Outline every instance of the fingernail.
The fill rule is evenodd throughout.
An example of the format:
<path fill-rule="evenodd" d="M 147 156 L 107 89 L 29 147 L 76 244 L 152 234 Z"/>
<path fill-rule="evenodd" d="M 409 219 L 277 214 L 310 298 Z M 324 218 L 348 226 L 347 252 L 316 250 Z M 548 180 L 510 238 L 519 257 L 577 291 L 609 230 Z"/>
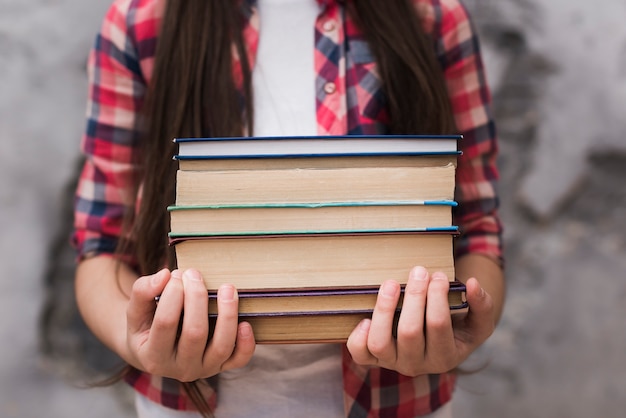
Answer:
<path fill-rule="evenodd" d="M 177 269 L 172 271 L 171 276 L 172 279 L 176 279 L 181 280 L 182 278 L 182 272 L 179 270 Z"/>
<path fill-rule="evenodd" d="M 234 300 L 235 294 L 235 288 L 231 285 L 222 285 L 218 290 L 218 298 L 223 301 L 230 301 Z"/>
<path fill-rule="evenodd" d="M 418 280 L 422 281 L 427 279 L 428 275 L 428 273 L 426 269 L 422 267 L 416 267 L 411 270 L 410 278 L 414 280 Z"/>
<path fill-rule="evenodd" d="M 367 319 L 365 319 L 361 321 L 358 326 L 359 331 L 365 333 L 369 332 L 370 327 L 371 323 L 371 320 Z"/>
<path fill-rule="evenodd" d="M 240 337 L 246 338 L 250 336 L 252 333 L 252 329 L 250 325 L 248 324 L 241 324 L 239 327 L 239 333 Z"/>
<path fill-rule="evenodd" d="M 382 294 L 387 297 L 393 297 L 396 295 L 397 287 L 392 281 L 386 281 L 383 285 L 381 291 Z"/>
<path fill-rule="evenodd" d="M 184 273 L 183 277 L 186 279 L 196 281 L 202 281 L 202 278 L 200 274 L 197 270 L 191 269 L 187 269 Z"/>
<path fill-rule="evenodd" d="M 446 275 L 444 273 L 440 272 L 435 272 L 434 274 L 433 272 L 432 278 L 436 280 L 448 280 Z"/>

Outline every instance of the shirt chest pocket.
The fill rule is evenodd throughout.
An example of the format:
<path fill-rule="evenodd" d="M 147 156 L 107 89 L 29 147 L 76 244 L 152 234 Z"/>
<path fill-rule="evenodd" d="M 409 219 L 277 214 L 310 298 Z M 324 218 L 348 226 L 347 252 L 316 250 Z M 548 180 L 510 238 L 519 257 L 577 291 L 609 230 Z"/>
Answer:
<path fill-rule="evenodd" d="M 350 133 L 369 134 L 381 134 L 385 131 L 384 127 L 388 121 L 386 110 L 386 101 L 375 57 L 367 42 L 361 39 L 352 39 L 347 43 L 346 54 L 346 76 L 347 92 L 346 97 L 348 109 L 358 109 L 358 112 L 350 112 L 354 115 L 358 114 L 358 121 L 350 120 L 349 125 Z"/>
<path fill-rule="evenodd" d="M 347 54 L 351 62 L 355 65 L 375 65 L 375 57 L 366 41 L 362 40 L 352 40 L 348 42 L 348 49 Z"/>

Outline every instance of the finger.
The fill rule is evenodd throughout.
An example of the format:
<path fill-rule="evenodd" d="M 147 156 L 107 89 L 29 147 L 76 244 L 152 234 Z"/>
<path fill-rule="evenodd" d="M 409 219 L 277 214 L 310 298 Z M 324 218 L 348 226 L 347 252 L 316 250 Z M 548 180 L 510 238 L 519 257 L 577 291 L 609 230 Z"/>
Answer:
<path fill-rule="evenodd" d="M 150 334 L 149 342 L 151 347 L 160 351 L 160 358 L 170 358 L 174 353 L 183 307 L 184 290 L 180 271 L 176 270 L 171 274 L 170 278 L 161 295 L 155 312 Z"/>
<path fill-rule="evenodd" d="M 400 294 L 400 284 L 392 280 L 387 280 L 381 286 L 373 313 L 368 337 L 367 346 L 370 353 L 385 364 L 390 363 L 395 363 L 397 357 L 395 340 L 393 334 L 394 321 Z"/>
<path fill-rule="evenodd" d="M 426 317 L 425 321 L 426 333 L 426 354 L 431 362 L 445 368 L 443 365 L 454 351 L 454 337 L 448 299 L 449 283 L 447 276 L 440 272 L 436 272 L 432 275 L 427 295 Z"/>
<path fill-rule="evenodd" d="M 398 351 L 398 362 L 405 364 L 417 364 L 423 361 L 425 346 L 424 324 L 427 295 L 430 280 L 428 273 L 424 267 L 416 267 L 411 270 L 405 290 L 401 313 L 398 323 L 397 339 Z"/>
<path fill-rule="evenodd" d="M 138 278 L 133 285 L 127 310 L 127 325 L 129 333 L 134 334 L 149 329 L 152 322 L 156 307 L 155 298 L 162 293 L 164 288 L 169 280 L 170 275 L 168 269 L 164 269 L 154 274 Z"/>
<path fill-rule="evenodd" d="M 191 365 L 197 369 L 202 363 L 203 355 L 206 349 L 209 332 L 208 315 L 208 295 L 206 287 L 199 272 L 193 269 L 188 269 L 183 273 L 184 303 L 184 313 L 182 323 L 182 327 L 177 346 L 176 359 L 182 365 Z"/>
<path fill-rule="evenodd" d="M 218 290 L 217 300 L 218 308 L 218 314 L 212 339 L 205 353 L 204 360 L 204 365 L 213 365 L 218 364 L 220 369 L 214 372 L 219 372 L 222 366 L 231 356 L 234 350 L 237 337 L 238 323 L 238 297 L 237 292 L 234 286 L 227 284 L 221 286 Z"/>
<path fill-rule="evenodd" d="M 362 365 L 376 365 L 379 360 L 370 353 L 367 345 L 369 332 L 371 325 L 371 319 L 363 319 L 354 329 L 349 336 L 346 344 L 349 352 L 356 363 Z"/>
<path fill-rule="evenodd" d="M 470 307 L 468 313 L 463 322 L 462 332 L 457 332 L 458 339 L 472 348 L 482 343 L 492 333 L 495 328 L 494 311 L 494 304 L 490 295 L 483 289 L 478 281 L 474 278 L 470 278 L 466 283 L 466 292 L 468 303 Z"/>
<path fill-rule="evenodd" d="M 248 322 L 242 322 L 238 324 L 237 337 L 234 351 L 230 358 L 222 365 L 222 371 L 244 367 L 250 360 L 255 350 L 256 345 L 252 327 Z"/>

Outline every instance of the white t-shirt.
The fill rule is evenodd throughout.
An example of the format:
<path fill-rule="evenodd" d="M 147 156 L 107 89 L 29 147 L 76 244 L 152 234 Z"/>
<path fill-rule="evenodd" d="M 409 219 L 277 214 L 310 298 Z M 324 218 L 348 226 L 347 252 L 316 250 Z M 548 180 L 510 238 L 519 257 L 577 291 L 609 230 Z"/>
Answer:
<path fill-rule="evenodd" d="M 246 367 L 220 374 L 216 417 L 272 417 L 344 417 L 340 344 L 301 344 L 296 345 L 257 345 L 254 357 Z M 254 134 L 258 136 L 317 135 L 314 54 L 314 23 L 320 11 L 317 0 L 259 0 L 260 36 L 255 66 L 252 75 L 254 98 Z"/>
<path fill-rule="evenodd" d="M 314 53 L 314 23 L 320 11 L 317 0 L 259 0 L 260 36 L 255 66 L 252 75 L 254 98 L 254 136 L 317 135 Z"/>

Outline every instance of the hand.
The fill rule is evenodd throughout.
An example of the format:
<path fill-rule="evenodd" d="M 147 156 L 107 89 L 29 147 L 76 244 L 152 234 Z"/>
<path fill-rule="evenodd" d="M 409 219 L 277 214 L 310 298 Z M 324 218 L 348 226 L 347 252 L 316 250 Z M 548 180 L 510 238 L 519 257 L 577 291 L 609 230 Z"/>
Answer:
<path fill-rule="evenodd" d="M 226 370 L 242 367 L 248 363 L 255 349 L 255 342 L 250 324 L 243 322 L 238 325 L 238 301 L 236 289 L 231 285 L 222 285 L 218 292 L 218 316 L 212 338 L 209 341 L 209 324 L 207 291 L 199 272 L 192 269 L 186 270 L 182 276 L 180 271 L 164 269 L 154 275 L 141 277 L 134 283 L 127 311 L 127 346 L 131 364 L 146 372 L 187 382 L 212 376 Z M 155 297 L 160 295 L 159 304 L 155 305 Z"/>
<path fill-rule="evenodd" d="M 448 279 L 444 273 L 435 273 L 430 277 L 423 267 L 415 267 L 411 272 L 405 291 L 403 303 L 397 327 L 397 338 L 392 335 L 394 316 L 400 294 L 400 285 L 394 281 L 387 281 L 381 285 L 372 319 L 363 320 L 350 335 L 347 343 L 348 349 L 356 363 L 387 368 L 408 376 L 414 376 L 447 372 L 458 366 L 481 344 L 490 336 L 495 327 L 493 301 L 474 277 L 466 282 L 466 292 L 469 308 L 467 315 L 457 321 L 452 320 L 447 295 L 449 287 Z"/>

